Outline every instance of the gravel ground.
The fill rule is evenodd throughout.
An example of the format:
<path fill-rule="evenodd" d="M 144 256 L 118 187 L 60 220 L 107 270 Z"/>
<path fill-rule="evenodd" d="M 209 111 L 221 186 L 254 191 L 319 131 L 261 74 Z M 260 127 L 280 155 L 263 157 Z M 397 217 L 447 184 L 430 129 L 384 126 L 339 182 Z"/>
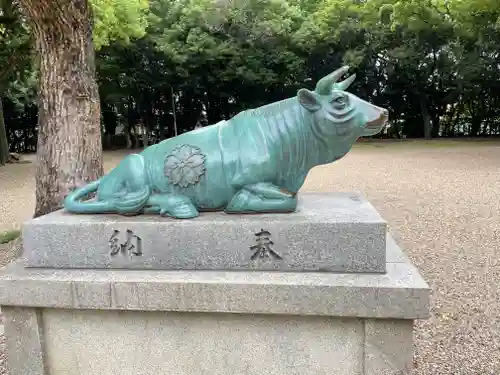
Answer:
<path fill-rule="evenodd" d="M 3 374 L 7 374 L 6 365 L 5 343 L 5 339 L 4 335 L 0 335 L 0 374 L 5 375 Z"/>
<path fill-rule="evenodd" d="M 500 234 L 500 143 L 477 143 L 443 142 L 422 142 L 400 143 L 386 142 L 358 145 L 343 159 L 331 165 L 314 168 L 303 189 L 309 191 L 357 191 L 365 195 L 389 223 L 391 232 L 395 234 L 411 259 L 431 286 L 431 318 L 415 324 L 415 375 L 500 375 L 500 290 L 497 286 L 500 274 L 499 252 Z M 0 167 L 0 231 L 18 226 L 32 215 L 34 203 L 33 163 Z M 109 169 L 124 155 L 114 151 L 105 155 L 105 169 Z M 7 251 L 0 248 L 0 262 L 18 253 L 19 241 Z M 0 375 L 5 374 L 3 357 L 0 353 Z M 0 338 L 0 351 L 3 346 L 3 338 Z"/>

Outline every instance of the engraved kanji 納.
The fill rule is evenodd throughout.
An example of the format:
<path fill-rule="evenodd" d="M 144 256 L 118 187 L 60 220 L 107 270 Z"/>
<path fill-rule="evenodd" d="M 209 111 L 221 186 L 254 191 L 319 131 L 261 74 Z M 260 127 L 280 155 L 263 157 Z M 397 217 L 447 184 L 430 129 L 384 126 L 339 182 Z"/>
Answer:
<path fill-rule="evenodd" d="M 121 231 L 117 230 L 114 230 L 113 233 L 108 241 L 111 251 L 110 255 L 114 256 L 120 253 L 124 254 L 128 253 L 135 256 L 142 256 L 142 239 L 138 236 L 134 234 L 131 230 L 127 229 L 126 232 L 126 239 L 124 243 L 120 243 L 118 237 Z"/>

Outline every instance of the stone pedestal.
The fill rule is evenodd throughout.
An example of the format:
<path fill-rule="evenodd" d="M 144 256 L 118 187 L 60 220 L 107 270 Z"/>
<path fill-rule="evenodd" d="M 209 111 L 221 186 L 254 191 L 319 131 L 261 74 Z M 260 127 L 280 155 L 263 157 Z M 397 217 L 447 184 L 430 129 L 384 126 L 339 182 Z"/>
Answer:
<path fill-rule="evenodd" d="M 385 234 L 388 226 L 371 204 L 357 194 L 302 194 L 296 212 L 284 214 L 231 215 L 221 212 L 202 213 L 199 217 L 187 221 L 150 215 L 127 217 L 116 215 L 75 215 L 60 211 L 32 220 L 25 224 L 23 230 L 24 249 L 28 267 L 105 269 L 218 270 L 250 270 L 365 272 L 385 272 Z M 269 241 L 269 251 L 260 255 L 258 245 L 267 246 Z"/>
<path fill-rule="evenodd" d="M 379 217 L 367 212 L 359 221 L 371 229 L 354 234 L 359 222 L 342 222 L 343 228 L 351 228 L 354 238 L 339 240 L 325 249 L 313 244 L 310 257 L 306 256 L 307 244 L 283 243 L 278 258 L 270 256 L 260 260 L 273 264 L 301 254 L 301 261 L 288 262 L 305 268 L 260 269 L 262 263 L 243 271 L 244 257 L 224 257 L 218 248 L 205 247 L 206 253 L 221 254 L 221 259 L 213 260 L 206 254 L 204 262 L 194 262 L 195 245 L 190 247 L 190 258 L 181 262 L 182 250 L 171 245 L 189 237 L 183 231 L 192 230 L 194 237 L 200 221 L 210 226 L 210 221 L 203 219 L 176 223 L 178 231 L 171 231 L 172 242 L 163 246 L 176 254 L 176 259 L 166 266 L 168 257 L 162 255 L 163 263 L 151 259 L 149 264 L 161 264 L 161 269 L 138 269 L 137 264 L 124 270 L 103 261 L 104 247 L 95 246 L 100 269 L 62 268 L 49 268 L 48 264 L 60 258 L 66 246 L 75 252 L 79 242 L 98 243 L 100 233 L 105 244 L 108 240 L 108 230 L 124 223 L 123 230 L 131 227 L 131 218 L 68 216 L 69 220 L 81 220 L 80 229 L 67 227 L 60 232 L 68 235 L 65 246 L 62 235 L 48 223 L 47 230 L 59 245 L 55 250 L 58 256 L 51 255 L 50 236 L 37 227 L 36 218 L 26 225 L 36 229 L 24 233 L 32 238 L 25 258 L 0 270 L 0 304 L 4 313 L 10 375 L 148 375 L 152 374 L 209 375 L 308 375 L 329 374 L 361 375 L 412 374 L 413 320 L 429 317 L 429 287 L 392 238 L 384 231 L 382 239 L 374 235 L 377 225 L 385 225 Z M 346 265 L 331 258 L 336 254 L 356 252 L 357 237 L 372 233 L 374 254 L 382 242 L 385 250 L 376 259 L 383 259 L 384 267 L 371 272 L 373 264 L 358 268 L 361 272 L 324 272 L 324 264 Z M 247 224 L 252 218 L 232 215 L 233 225 L 228 231 L 244 228 L 240 234 L 262 229 L 274 234 L 294 223 L 296 214 L 276 216 L 275 222 L 257 221 L 254 226 Z M 331 215 L 328 220 L 316 217 L 325 232 L 321 241 L 326 241 L 329 225 L 340 237 L 345 235 L 332 221 L 355 216 L 345 211 L 343 216 Z M 160 218 L 138 218 L 133 218 L 137 224 L 149 220 L 152 236 L 161 232 L 159 223 L 169 230 L 175 225 Z M 34 268 L 36 249 L 35 235 L 28 233 L 38 233 L 43 254 L 47 254 L 44 267 Z M 349 195 L 325 195 L 325 202 L 348 202 Z M 243 254 L 251 245 L 240 246 L 241 238 L 236 238 L 234 245 Z M 116 255 L 134 259 L 129 252 L 120 247 Z M 314 222 L 302 236 L 315 237 Z M 141 247 L 143 260 L 148 257 L 149 244 Z M 321 198 L 304 194 L 304 204 Z M 231 250 L 223 231 L 220 236 L 225 249 Z M 352 199 L 363 208 L 373 210 L 365 201 Z M 38 219 L 38 223 L 55 221 L 48 216 Z M 77 263 L 88 257 L 88 253 L 82 257 L 76 254 Z M 364 251 L 368 253 L 371 245 L 364 242 Z M 180 264 L 191 265 L 188 269 L 178 269 Z M 321 267 L 313 265 L 321 258 Z"/>

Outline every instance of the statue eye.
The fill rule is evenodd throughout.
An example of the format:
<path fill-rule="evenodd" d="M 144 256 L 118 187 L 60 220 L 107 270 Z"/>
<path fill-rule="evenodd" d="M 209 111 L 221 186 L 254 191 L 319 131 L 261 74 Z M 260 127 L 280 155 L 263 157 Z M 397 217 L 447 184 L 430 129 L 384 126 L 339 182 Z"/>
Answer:
<path fill-rule="evenodd" d="M 344 108 L 347 104 L 348 100 L 347 96 L 339 94 L 334 94 L 332 97 L 331 102 L 334 107 L 340 109 Z"/>

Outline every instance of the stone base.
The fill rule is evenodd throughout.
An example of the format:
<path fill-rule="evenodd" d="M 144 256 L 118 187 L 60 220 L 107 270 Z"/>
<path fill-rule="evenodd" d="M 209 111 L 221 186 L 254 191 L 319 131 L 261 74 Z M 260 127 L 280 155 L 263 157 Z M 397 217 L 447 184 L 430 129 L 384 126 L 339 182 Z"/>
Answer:
<path fill-rule="evenodd" d="M 211 374 L 216 375 L 242 374 L 247 375 L 307 375 L 330 374 L 354 375 L 369 374 L 410 374 L 412 363 L 412 321 L 290 316 L 210 313 L 188 313 L 42 309 L 8 308 L 6 312 L 8 320 L 6 335 L 12 337 L 21 331 L 30 351 L 11 339 L 8 344 L 11 375 L 117 375 L 145 375 L 160 374 L 193 375 Z M 33 342 L 34 337 L 41 340 L 39 328 L 43 328 L 43 351 L 33 356 L 35 350 L 42 350 L 41 344 Z"/>
<path fill-rule="evenodd" d="M 94 270 L 57 270 L 24 268 L 21 262 L 9 265 L 0 272 L 0 304 L 6 317 L 5 330 L 11 375 L 148 375 L 152 374 L 201 375 L 307 375 L 330 374 L 361 375 L 410 374 L 412 365 L 412 327 L 414 319 L 428 318 L 429 312 L 429 287 L 392 239 L 388 237 L 386 274 L 355 274 L 275 272 Z"/>
<path fill-rule="evenodd" d="M 231 215 L 221 212 L 203 213 L 195 219 L 182 220 L 150 215 L 127 217 L 116 215 L 81 215 L 69 214 L 62 210 L 28 221 L 23 228 L 23 241 L 27 266 L 53 268 L 184 270 L 266 270 L 293 271 L 360 272 L 385 272 L 385 256 L 387 224 L 369 202 L 357 195 L 349 193 L 306 193 L 300 195 L 297 212 L 282 214 Z"/>

